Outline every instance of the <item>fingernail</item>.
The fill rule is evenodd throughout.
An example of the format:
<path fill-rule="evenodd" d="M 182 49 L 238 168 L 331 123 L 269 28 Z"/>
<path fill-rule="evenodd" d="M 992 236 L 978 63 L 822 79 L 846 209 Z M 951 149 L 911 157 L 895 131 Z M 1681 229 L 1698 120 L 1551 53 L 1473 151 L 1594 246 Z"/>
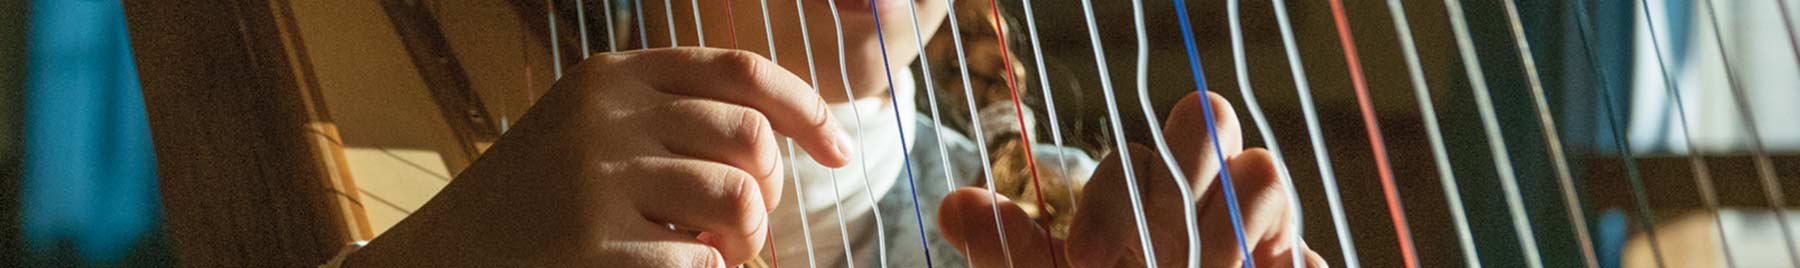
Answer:
<path fill-rule="evenodd" d="M 696 237 L 696 241 L 700 242 L 703 244 L 710 246 L 718 246 L 716 239 L 712 235 L 708 234 L 703 234 Z"/>
<path fill-rule="evenodd" d="M 839 155 L 844 159 L 849 159 L 854 152 L 853 143 L 854 142 L 848 134 L 840 130 L 841 131 L 836 132 L 834 142 L 836 144 Z"/>

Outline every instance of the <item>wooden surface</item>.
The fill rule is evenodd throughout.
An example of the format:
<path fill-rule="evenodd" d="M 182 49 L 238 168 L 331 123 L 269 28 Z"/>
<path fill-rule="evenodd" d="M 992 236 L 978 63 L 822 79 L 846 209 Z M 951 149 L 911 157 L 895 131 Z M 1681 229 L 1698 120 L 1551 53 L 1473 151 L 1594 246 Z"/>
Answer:
<path fill-rule="evenodd" d="M 478 92 L 472 87 L 470 79 L 459 60 L 433 12 L 423 1 L 382 0 L 381 6 L 411 58 L 413 63 L 425 82 L 432 98 L 461 145 L 463 153 L 474 159 L 482 151 L 476 145 L 493 143 L 500 135 L 498 124 L 488 112 Z"/>
<path fill-rule="evenodd" d="M 1637 163 L 1649 204 L 1655 209 L 1695 209 L 1704 208 L 1695 176 L 1688 159 L 1680 156 L 1638 158 Z M 1731 156 L 1707 156 L 1706 163 L 1721 207 L 1768 207 L 1767 197 L 1749 156 L 1735 155 Z M 1623 162 L 1615 158 L 1588 159 L 1588 170 L 1583 176 L 1588 207 L 1597 209 L 1614 208 L 1634 209 L 1634 199 Z M 1776 156 L 1772 160 L 1785 201 L 1789 205 L 1800 204 L 1800 179 L 1800 156 Z"/>
<path fill-rule="evenodd" d="M 184 266 L 217 267 L 291 267 L 322 263 L 353 237 L 366 236 L 367 227 L 358 227 L 354 192 L 346 196 L 332 189 L 352 184 L 341 168 L 341 152 L 332 152 L 334 132 L 311 91 L 303 55 L 289 24 L 284 0 L 211 2 L 213 1 L 126 1 L 127 22 L 141 78 L 151 128 L 168 231 L 176 254 Z"/>

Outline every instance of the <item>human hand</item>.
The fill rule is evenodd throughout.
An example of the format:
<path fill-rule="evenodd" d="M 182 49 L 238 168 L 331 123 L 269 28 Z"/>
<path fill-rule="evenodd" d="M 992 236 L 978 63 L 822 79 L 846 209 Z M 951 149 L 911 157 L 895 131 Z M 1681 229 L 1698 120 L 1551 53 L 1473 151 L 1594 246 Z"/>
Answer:
<path fill-rule="evenodd" d="M 946 237 L 979 267 L 1004 267 L 1008 264 L 996 231 L 993 211 L 997 202 L 1014 267 L 1126 267 L 1143 266 L 1142 250 L 1119 158 L 1116 152 L 1102 161 L 1085 187 L 1066 241 L 1046 237 L 1041 225 L 1031 219 L 1019 205 L 1002 196 L 997 201 L 985 189 L 965 188 L 950 194 L 941 206 L 939 224 Z M 1241 267 L 1246 258 L 1239 248 L 1223 193 L 1216 175 L 1221 167 L 1215 155 L 1197 94 L 1190 94 L 1179 102 L 1163 127 L 1173 154 L 1189 178 L 1195 200 L 1183 200 L 1170 173 L 1153 149 L 1136 144 L 1120 151 L 1130 152 L 1158 264 L 1178 268 L 1186 265 L 1187 245 L 1183 202 L 1196 202 L 1204 267 Z M 1294 249 L 1289 242 L 1300 235 L 1287 224 L 1293 216 L 1286 190 L 1277 175 L 1277 167 L 1267 151 L 1259 149 L 1243 150 L 1239 125 L 1229 103 L 1217 95 L 1208 93 L 1215 112 L 1215 121 L 1241 207 L 1246 243 L 1251 250 L 1250 258 L 1266 267 L 1292 267 L 1291 254 L 1303 254 L 1308 267 L 1324 267 L 1324 260 L 1309 249 Z M 1047 257 L 1053 251 L 1059 258 Z"/>
<path fill-rule="evenodd" d="M 851 141 L 841 132 L 817 92 L 803 80 L 757 54 L 742 51 L 701 48 L 677 48 L 598 54 L 574 68 L 532 107 L 521 120 L 482 157 L 419 210 L 349 258 L 347 267 L 442 267 L 585 266 L 602 263 L 610 267 L 723 267 L 747 261 L 764 246 L 768 211 L 781 199 L 782 173 L 775 132 L 786 134 L 824 165 L 836 167 L 847 163 Z"/>

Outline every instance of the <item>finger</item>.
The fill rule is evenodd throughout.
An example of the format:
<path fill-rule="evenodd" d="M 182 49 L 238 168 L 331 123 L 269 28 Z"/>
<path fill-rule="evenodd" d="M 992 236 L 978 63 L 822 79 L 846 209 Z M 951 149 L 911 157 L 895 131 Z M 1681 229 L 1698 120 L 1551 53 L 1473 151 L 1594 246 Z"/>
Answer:
<path fill-rule="evenodd" d="M 714 99 L 754 108 L 767 116 L 776 131 L 793 138 L 808 152 L 826 166 L 841 167 L 847 163 L 852 149 L 852 142 L 832 118 L 825 102 L 814 89 L 803 80 L 763 57 L 748 51 L 699 48 L 677 48 L 646 51 L 643 57 L 632 57 L 637 63 L 624 66 L 640 66 L 637 74 L 647 77 L 653 87 L 666 93 Z"/>
<path fill-rule="evenodd" d="M 727 164 L 753 175 L 762 192 L 765 207 L 773 207 L 779 202 L 782 191 L 780 152 L 768 122 L 762 113 L 747 107 L 705 99 L 685 99 L 671 102 L 659 108 L 650 119 L 667 121 L 647 124 L 664 147 L 674 154 Z"/>
<path fill-rule="evenodd" d="M 725 261 L 717 249 L 708 245 L 694 242 L 691 238 L 685 238 L 673 233 L 667 233 L 662 239 L 649 241 L 624 241 L 607 245 L 599 251 L 609 253 L 609 255 L 597 256 L 592 260 L 582 262 L 560 263 L 547 263 L 542 266 L 567 267 L 581 267 L 599 264 L 610 267 L 695 267 L 724 268 L 732 264 Z"/>
<path fill-rule="evenodd" d="M 1304 267 L 1324 268 L 1328 268 L 1329 264 L 1325 262 L 1323 258 L 1316 252 L 1306 248 L 1288 250 L 1279 257 L 1271 259 L 1261 259 L 1257 260 L 1258 265 L 1266 263 L 1269 264 L 1261 267 L 1291 268 L 1298 267 L 1302 267 L 1297 265 L 1293 262 L 1292 254 L 1303 254 L 1301 261 Z"/>
<path fill-rule="evenodd" d="M 1180 227 L 1180 210 L 1159 210 L 1143 200 L 1159 199 L 1144 189 L 1150 178 L 1144 175 L 1135 175 L 1140 189 L 1139 200 L 1132 201 L 1119 152 L 1115 152 L 1103 160 L 1097 167 L 1081 195 L 1080 206 L 1070 227 L 1066 252 L 1073 267 L 1114 267 L 1119 263 L 1141 263 L 1143 251 L 1137 221 L 1133 211 L 1133 202 L 1144 202 L 1146 217 L 1169 214 L 1165 212 L 1175 211 L 1172 217 L 1174 224 L 1151 222 L 1148 227 L 1151 237 L 1185 237 L 1185 230 Z M 1146 147 L 1133 144 L 1122 152 L 1130 153 L 1132 174 L 1149 174 L 1151 170 L 1160 169 L 1151 150 Z M 1186 249 L 1161 246 L 1157 246 L 1158 259 L 1170 256 L 1180 257 Z M 1173 191 L 1160 194 L 1173 196 Z M 1157 221 L 1157 218 L 1148 218 L 1147 221 Z"/>
<path fill-rule="evenodd" d="M 1223 149 L 1222 155 L 1228 156 L 1237 154 L 1242 148 L 1241 131 L 1238 120 L 1229 102 L 1221 96 L 1209 91 L 1207 95 L 1213 114 L 1211 119 L 1218 132 L 1218 141 L 1221 148 L 1214 148 L 1214 140 L 1209 130 L 1199 94 L 1190 94 L 1180 100 L 1173 109 L 1164 125 L 1164 131 L 1171 151 L 1184 171 L 1190 176 L 1189 181 L 1193 182 L 1192 189 L 1195 193 L 1204 192 L 1211 188 L 1211 180 L 1219 171 L 1219 154 L 1215 150 Z M 1163 173 L 1166 168 L 1160 168 Z"/>
<path fill-rule="evenodd" d="M 1008 267 L 1007 256 L 1011 256 L 1013 267 L 1052 267 L 1062 254 L 1042 227 L 1032 220 L 1025 211 L 1010 199 L 980 188 L 964 188 L 947 195 L 940 209 L 939 225 L 947 240 L 973 261 L 977 267 Z M 995 220 L 996 207 L 1000 218 L 1000 226 L 1004 226 L 1005 246 L 1001 244 L 1001 236 Z M 1052 254 L 1060 256 L 1052 259 Z"/>
<path fill-rule="evenodd" d="M 740 263 L 752 257 L 763 246 L 767 212 L 759 186 L 747 172 L 725 165 L 704 160 L 658 158 L 637 161 L 631 164 L 637 168 L 629 175 L 636 182 L 632 191 L 636 206 L 643 216 L 654 222 L 674 224 L 678 226 L 702 230 L 698 240 L 717 249 L 727 263 Z"/>
<path fill-rule="evenodd" d="M 1242 245 L 1251 249 L 1248 257 L 1253 260 L 1291 263 L 1290 259 L 1284 259 L 1291 247 L 1289 240 L 1297 238 L 1290 228 L 1289 222 L 1291 215 L 1289 200 L 1268 151 L 1260 149 L 1251 149 L 1232 158 L 1229 162 L 1233 186 L 1242 222 L 1243 239 Z M 1204 267 L 1241 267 L 1246 257 L 1232 221 L 1232 217 L 1224 187 L 1219 187 L 1206 193 L 1202 200 L 1205 212 L 1201 216 L 1202 241 L 1213 241 L 1203 244 Z"/>

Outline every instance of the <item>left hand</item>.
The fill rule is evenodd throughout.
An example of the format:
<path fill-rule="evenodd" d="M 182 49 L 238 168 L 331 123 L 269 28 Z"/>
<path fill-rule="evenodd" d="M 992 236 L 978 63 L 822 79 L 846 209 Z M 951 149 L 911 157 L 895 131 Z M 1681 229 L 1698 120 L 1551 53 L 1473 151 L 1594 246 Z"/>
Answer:
<path fill-rule="evenodd" d="M 1242 215 L 1246 244 L 1251 250 L 1249 257 L 1264 267 L 1293 267 L 1292 254 L 1303 254 L 1307 267 L 1325 267 L 1323 259 L 1310 249 L 1292 247 L 1291 240 L 1301 237 L 1288 223 L 1293 216 L 1286 190 L 1277 174 L 1277 167 L 1267 151 L 1260 149 L 1243 150 L 1239 125 L 1229 103 L 1219 96 L 1209 92 L 1208 99 L 1214 108 L 1215 118 L 1204 118 L 1198 94 L 1191 94 L 1180 101 L 1165 123 L 1164 130 L 1171 150 L 1186 173 L 1196 200 L 1182 200 L 1172 176 L 1154 149 L 1135 144 L 1125 151 L 1130 152 L 1157 259 L 1162 266 L 1179 267 L 1186 265 L 1187 247 L 1183 202 L 1196 202 L 1204 267 L 1241 267 L 1247 257 L 1239 248 L 1223 192 L 1217 177 L 1220 166 L 1204 120 L 1214 120 L 1233 180 Z M 1013 266 L 1018 267 L 1102 267 L 1143 266 L 1142 250 L 1119 158 L 1116 152 L 1101 162 L 1083 191 L 1067 241 L 1046 237 L 1043 227 L 1030 218 L 1022 208 L 1005 197 L 994 200 L 986 189 L 964 188 L 950 194 L 941 206 L 939 224 L 945 236 L 979 267 L 1005 267 L 1007 262 L 996 232 L 993 210 L 997 202 Z M 1052 252 L 1060 258 L 1048 258 Z"/>

